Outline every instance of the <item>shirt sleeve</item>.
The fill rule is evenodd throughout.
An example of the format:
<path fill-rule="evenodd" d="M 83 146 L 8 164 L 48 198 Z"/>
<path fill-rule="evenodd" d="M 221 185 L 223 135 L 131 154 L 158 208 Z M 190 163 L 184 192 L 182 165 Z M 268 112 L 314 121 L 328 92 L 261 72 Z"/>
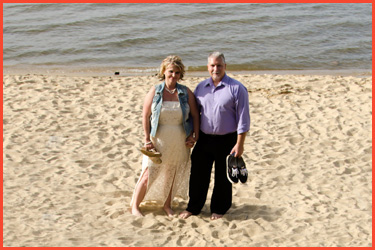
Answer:
<path fill-rule="evenodd" d="M 247 88 L 242 85 L 241 84 L 238 90 L 237 101 L 236 117 L 237 121 L 237 134 L 241 134 L 250 130 L 250 121 L 249 102 L 249 98 Z"/>

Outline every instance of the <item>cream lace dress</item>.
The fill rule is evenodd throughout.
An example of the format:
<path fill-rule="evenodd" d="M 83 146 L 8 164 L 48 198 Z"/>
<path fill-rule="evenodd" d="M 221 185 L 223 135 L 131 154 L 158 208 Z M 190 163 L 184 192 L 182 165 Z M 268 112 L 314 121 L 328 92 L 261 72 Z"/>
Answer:
<path fill-rule="evenodd" d="M 156 148 L 162 155 L 162 164 L 154 164 L 147 156 L 143 156 L 141 175 L 136 185 L 136 188 L 146 168 L 148 168 L 149 177 L 147 190 L 143 201 L 153 201 L 163 206 L 171 190 L 172 192 L 172 202 L 174 197 L 187 198 L 190 173 L 190 149 L 185 145 L 186 135 L 182 123 L 183 120 L 182 113 L 179 102 L 171 101 L 163 101 L 156 136 L 151 138 L 151 140 Z M 134 197 L 134 193 L 131 203 L 132 204 Z"/>

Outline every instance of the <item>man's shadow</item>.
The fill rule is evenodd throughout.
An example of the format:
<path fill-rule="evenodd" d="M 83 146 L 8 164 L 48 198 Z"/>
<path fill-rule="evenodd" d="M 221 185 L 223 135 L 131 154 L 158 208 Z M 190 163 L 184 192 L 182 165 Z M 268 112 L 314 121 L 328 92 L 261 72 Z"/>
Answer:
<path fill-rule="evenodd" d="M 233 204 L 231 208 L 226 214 L 225 216 L 226 220 L 231 221 L 242 220 L 240 221 L 249 220 L 256 220 L 260 218 L 266 221 L 271 222 L 276 220 L 287 210 L 284 208 L 275 208 L 264 205 L 243 205 L 237 206 Z"/>

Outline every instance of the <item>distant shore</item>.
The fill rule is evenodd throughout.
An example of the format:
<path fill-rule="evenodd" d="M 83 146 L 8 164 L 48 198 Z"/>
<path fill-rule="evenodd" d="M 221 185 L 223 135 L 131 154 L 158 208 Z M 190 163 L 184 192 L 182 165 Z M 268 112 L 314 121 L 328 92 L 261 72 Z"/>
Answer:
<path fill-rule="evenodd" d="M 75 67 L 61 66 L 57 67 L 47 66 L 3 66 L 3 75 L 21 75 L 30 74 L 53 75 L 80 76 L 111 76 L 116 74 L 117 72 L 119 76 L 147 76 L 156 74 L 158 71 L 158 67 L 153 68 L 149 67 L 121 67 L 117 66 L 109 67 L 111 66 L 95 67 Z M 372 76 L 372 69 L 334 69 L 336 70 L 328 69 L 316 69 L 310 70 L 306 69 L 298 70 L 231 70 L 229 66 L 227 71 L 235 75 L 258 74 L 287 75 L 331 75 L 354 76 L 363 77 Z M 209 76 L 208 72 L 205 70 L 191 70 L 187 66 L 186 76 L 202 77 Z"/>

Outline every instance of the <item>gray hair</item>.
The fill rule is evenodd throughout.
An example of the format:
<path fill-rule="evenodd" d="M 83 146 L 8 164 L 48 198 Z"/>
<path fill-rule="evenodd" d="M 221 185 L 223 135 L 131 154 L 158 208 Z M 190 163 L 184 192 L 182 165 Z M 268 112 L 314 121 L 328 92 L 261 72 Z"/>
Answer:
<path fill-rule="evenodd" d="M 216 51 L 211 53 L 210 53 L 208 57 L 208 62 L 210 58 L 222 58 L 222 59 L 225 65 L 225 62 L 226 64 L 224 54 L 221 52 Z"/>

